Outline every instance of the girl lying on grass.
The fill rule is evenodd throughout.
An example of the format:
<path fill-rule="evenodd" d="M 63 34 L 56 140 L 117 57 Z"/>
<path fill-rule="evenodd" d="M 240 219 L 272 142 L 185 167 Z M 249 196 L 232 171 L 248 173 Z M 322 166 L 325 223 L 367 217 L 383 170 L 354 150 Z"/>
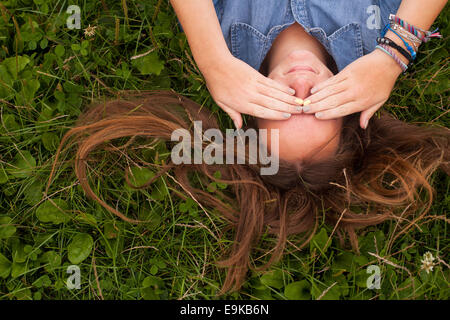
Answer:
<path fill-rule="evenodd" d="M 211 1 L 172 1 L 186 31 L 195 57 L 205 75 L 211 93 L 218 103 L 234 120 L 238 128 L 242 126 L 241 112 L 253 115 L 243 129 L 279 129 L 279 171 L 274 175 L 260 175 L 261 164 L 175 164 L 171 161 L 140 164 L 150 166 L 158 172 L 144 187 L 149 186 L 160 177 L 170 172 L 177 183 L 172 186 L 182 191 L 173 194 L 191 197 L 203 206 L 217 210 L 234 230 L 234 240 L 227 257 L 219 264 L 227 268 L 226 278 L 222 285 L 222 293 L 240 288 L 249 268 L 253 268 L 251 252 L 265 232 L 273 234 L 277 241 L 265 268 L 281 257 L 289 235 L 302 234 L 302 240 L 296 246 L 300 249 L 310 242 L 322 217 L 333 227 L 342 244 L 347 235 L 354 250 L 358 251 L 356 230 L 390 220 L 395 220 L 397 231 L 388 246 L 397 238 L 409 231 L 429 213 L 433 200 L 432 174 L 439 168 L 450 174 L 450 131 L 444 128 L 417 126 L 397 120 L 385 112 L 372 119 L 369 126 L 363 125 L 386 99 L 403 67 L 401 53 L 392 50 L 392 56 L 381 50 L 375 50 L 359 59 L 351 55 L 366 50 L 366 43 L 358 43 L 358 32 L 365 20 L 359 25 L 352 23 L 326 41 L 337 41 L 328 48 L 298 23 L 289 24 L 289 14 L 295 13 L 295 20 L 303 17 L 307 21 L 325 6 L 325 2 L 316 1 L 316 5 L 299 11 L 302 1 L 265 1 L 264 10 L 253 1 L 224 1 L 216 10 L 225 19 L 230 14 L 245 14 L 248 22 L 257 17 L 277 21 L 278 14 L 288 22 L 281 27 L 271 27 L 273 42 L 269 48 L 249 51 L 249 45 L 266 46 L 272 41 L 248 24 L 238 23 L 231 26 L 231 49 L 248 57 L 251 66 L 258 68 L 261 60 L 261 74 L 243 61 L 233 58 L 225 50 L 225 41 Z M 108 147 L 115 141 L 125 138 L 146 138 L 166 141 L 170 147 L 172 133 L 178 129 L 186 129 L 194 136 L 193 121 L 201 121 L 203 131 L 219 127 L 216 117 L 204 108 L 176 93 L 155 91 L 132 94 L 121 99 L 96 104 L 83 113 L 77 125 L 66 134 L 58 150 L 55 165 L 64 144 L 73 139 L 78 144 L 74 170 L 87 195 L 118 216 L 129 222 L 138 222 L 106 203 L 92 190 L 88 177 L 88 163 L 99 150 L 118 151 L 122 154 L 131 149 L 132 140 L 123 147 Z M 433 7 L 427 19 L 415 19 L 415 10 L 421 9 L 422 1 L 403 1 L 409 3 L 398 10 L 412 22 L 427 28 L 433 21 L 443 5 Z M 213 179 L 227 184 L 228 188 L 213 195 L 202 188 Z M 347 103 L 340 92 L 355 90 L 349 83 L 359 82 L 362 88 L 352 93 L 356 101 Z M 322 101 L 331 101 L 328 96 L 335 90 L 335 107 L 321 106 Z M 214 62 L 202 60 L 201 55 L 209 50 Z M 318 119 L 314 112 L 324 108 L 328 115 Z M 200 12 L 203 19 L 191 23 L 192 14 Z M 264 138 L 269 149 L 273 146 L 268 135 Z M 356 98 L 356 92 L 366 92 L 364 97 Z M 303 99 L 303 109 L 295 102 Z M 311 88 L 319 88 L 312 97 Z M 268 9 L 279 12 L 270 16 Z M 228 29 L 221 24 L 226 36 Z M 323 32 L 314 27 L 318 35 Z M 219 170 L 221 179 L 215 178 Z M 289 89 L 296 92 L 289 96 Z M 361 116 L 355 112 L 364 110 Z M 283 8 L 282 3 L 291 5 Z M 311 109 L 305 113 L 305 106 Z M 191 178 L 197 172 L 197 179 Z"/>

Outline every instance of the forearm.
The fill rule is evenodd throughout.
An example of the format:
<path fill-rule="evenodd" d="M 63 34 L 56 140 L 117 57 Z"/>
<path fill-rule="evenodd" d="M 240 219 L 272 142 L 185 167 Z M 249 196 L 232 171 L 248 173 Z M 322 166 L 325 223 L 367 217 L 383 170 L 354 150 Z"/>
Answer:
<path fill-rule="evenodd" d="M 425 30 L 429 30 L 431 26 L 445 6 L 448 0 L 403 0 L 396 14 L 400 18 L 412 25 L 421 29 Z M 385 35 L 391 39 L 399 45 L 404 48 L 406 47 L 402 40 L 397 37 L 393 32 L 389 30 Z M 399 55 L 400 59 L 407 64 L 408 63 L 407 59 L 403 55 Z M 406 39 L 403 39 L 410 44 L 412 44 L 412 42 Z"/>
<path fill-rule="evenodd" d="M 402 19 L 415 26 L 422 29 L 427 30 L 429 29 L 439 14 L 443 10 L 448 0 L 403 0 L 396 14 Z"/>
<path fill-rule="evenodd" d="M 447 3 L 447 0 L 403 0 L 398 10 L 395 14 L 405 21 L 414 26 L 424 30 L 428 30 Z M 389 56 L 379 50 L 374 50 L 372 54 L 378 56 L 378 61 L 385 67 L 387 74 L 391 74 L 395 80 L 400 75 L 402 71 L 399 65 Z M 400 46 L 406 49 L 406 47 L 402 40 L 394 33 L 388 29 L 386 36 Z M 394 49 L 398 53 L 397 56 L 406 64 L 408 64 L 408 59 Z M 411 45 L 412 43 L 409 39 L 403 39 Z"/>
<path fill-rule="evenodd" d="M 190 47 L 196 62 L 202 72 L 219 59 L 231 54 L 226 44 L 215 10 L 212 0 L 170 0 L 185 33 Z"/>

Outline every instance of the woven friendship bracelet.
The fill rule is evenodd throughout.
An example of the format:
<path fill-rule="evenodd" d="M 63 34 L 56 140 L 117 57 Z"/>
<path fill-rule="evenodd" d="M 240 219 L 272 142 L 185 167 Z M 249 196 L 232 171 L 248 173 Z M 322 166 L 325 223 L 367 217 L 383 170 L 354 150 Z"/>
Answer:
<path fill-rule="evenodd" d="M 426 42 L 430 40 L 432 38 L 442 38 L 442 36 L 438 31 L 438 27 L 436 30 L 432 31 L 427 31 L 414 26 L 403 20 L 397 16 L 393 14 L 390 14 L 389 19 L 391 21 L 401 26 L 406 30 L 420 39 L 421 41 Z"/>
<path fill-rule="evenodd" d="M 393 52 L 389 46 L 382 44 L 380 44 L 376 46 L 376 48 L 381 50 L 393 58 L 401 68 L 404 74 L 407 71 L 408 67 L 408 66 L 399 59 L 397 55 Z"/>
<path fill-rule="evenodd" d="M 402 27 L 401 26 L 394 23 L 390 23 L 390 27 L 397 32 L 402 37 L 403 37 L 408 40 L 411 41 L 413 47 L 416 52 L 418 51 L 418 47 L 421 45 L 422 41 L 414 35 L 410 33 Z"/>
<path fill-rule="evenodd" d="M 405 73 L 417 56 L 418 48 L 422 42 L 426 42 L 433 38 L 442 38 L 442 36 L 437 29 L 433 31 L 427 31 L 410 24 L 404 20 L 393 14 L 390 14 L 388 23 L 381 32 L 381 37 L 377 38 L 377 43 L 376 48 L 384 52 L 393 58 L 401 68 L 404 74 Z M 385 37 L 388 30 L 392 31 L 403 43 L 407 49 L 407 51 L 389 38 Z M 396 50 L 408 60 L 408 65 L 405 64 L 397 55 L 394 50 Z M 406 40 L 410 42 L 409 44 Z"/>
<path fill-rule="evenodd" d="M 387 30 L 390 30 L 403 42 L 407 49 L 410 53 L 413 59 L 417 58 L 416 57 L 416 51 L 408 42 L 404 40 L 402 36 L 398 35 L 400 34 L 394 30 L 390 27 L 390 24 L 387 24 L 383 30 L 381 34 L 382 37 L 385 37 Z"/>
<path fill-rule="evenodd" d="M 377 43 L 380 44 L 384 44 L 393 48 L 394 49 L 395 49 L 401 54 L 409 61 L 408 68 L 410 68 L 413 62 L 413 59 L 410 53 L 400 46 L 398 45 L 388 37 L 384 37 L 382 38 L 378 37 L 377 39 Z"/>

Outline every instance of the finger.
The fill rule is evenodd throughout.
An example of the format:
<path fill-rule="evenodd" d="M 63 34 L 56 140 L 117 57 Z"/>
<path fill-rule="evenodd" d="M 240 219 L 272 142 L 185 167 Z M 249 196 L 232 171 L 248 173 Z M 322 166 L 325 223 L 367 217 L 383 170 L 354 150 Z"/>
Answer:
<path fill-rule="evenodd" d="M 273 88 L 282 92 L 286 94 L 291 96 L 295 94 L 295 90 L 292 88 L 267 77 L 263 76 L 257 79 L 259 83 L 271 88 Z"/>
<path fill-rule="evenodd" d="M 360 103 L 356 101 L 352 101 L 347 103 L 346 103 L 335 108 L 330 109 L 323 111 L 315 113 L 315 117 L 318 119 L 323 120 L 327 120 L 340 118 L 350 114 L 364 110 L 364 108 L 362 108 Z"/>
<path fill-rule="evenodd" d="M 287 95 L 277 89 L 262 85 L 261 86 L 258 91 L 261 94 L 268 97 L 288 104 L 291 105 L 290 111 L 288 112 L 297 113 L 301 113 L 302 111 L 302 104 L 299 103 L 299 99 L 295 96 Z M 303 103 L 303 99 L 301 102 Z"/>
<path fill-rule="evenodd" d="M 345 82 L 340 82 L 332 84 L 331 84 L 320 91 L 313 94 L 306 99 L 310 100 L 312 105 L 313 104 L 314 104 L 336 94 L 340 93 L 347 89 L 348 87 Z"/>
<path fill-rule="evenodd" d="M 259 94 L 254 97 L 251 102 L 266 108 L 282 112 L 291 113 L 302 113 L 302 107 L 298 104 L 292 105 L 294 104 L 287 103 L 275 98 L 269 96 L 264 94 Z M 290 98 L 294 98 L 296 97 L 292 97 Z"/>
<path fill-rule="evenodd" d="M 290 118 L 291 114 L 290 113 L 282 112 L 263 107 L 257 104 L 251 103 L 248 104 L 249 112 L 247 112 L 247 113 L 258 118 L 273 120 L 285 120 Z"/>
<path fill-rule="evenodd" d="M 337 108 L 345 104 L 355 101 L 352 96 L 349 92 L 349 90 L 344 90 L 327 97 L 320 101 L 316 103 L 312 103 L 308 105 L 303 107 L 303 112 L 308 114 L 322 112 L 328 110 Z"/>
<path fill-rule="evenodd" d="M 334 76 L 330 78 L 329 78 L 323 82 L 317 84 L 311 89 L 311 93 L 313 94 L 316 93 L 329 86 L 340 82 L 345 80 L 346 78 L 339 74 L 338 74 Z"/>
<path fill-rule="evenodd" d="M 236 128 L 236 129 L 240 129 L 242 126 L 243 121 L 242 118 L 241 114 L 233 109 L 222 103 L 218 103 L 220 102 L 216 103 L 228 114 L 234 123 Z"/>
<path fill-rule="evenodd" d="M 371 118 L 375 113 L 384 103 L 384 102 L 380 103 L 379 103 L 368 109 L 361 112 L 360 119 L 360 124 L 361 128 L 366 129 L 368 125 L 368 123 Z"/>

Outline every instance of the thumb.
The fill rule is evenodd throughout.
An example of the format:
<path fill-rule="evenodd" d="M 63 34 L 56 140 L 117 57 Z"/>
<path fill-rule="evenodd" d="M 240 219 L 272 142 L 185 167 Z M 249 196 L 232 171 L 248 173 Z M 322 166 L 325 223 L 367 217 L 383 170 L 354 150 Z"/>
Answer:
<path fill-rule="evenodd" d="M 222 109 L 224 111 L 228 114 L 233 121 L 236 128 L 237 129 L 241 128 L 243 122 L 241 114 L 237 111 L 236 111 L 222 103 L 218 103 L 218 104 Z"/>
<path fill-rule="evenodd" d="M 360 117 L 360 124 L 361 128 L 366 129 L 368 125 L 368 123 L 371 118 L 375 113 L 384 103 L 384 102 L 375 105 L 366 110 L 362 111 Z"/>
<path fill-rule="evenodd" d="M 231 116 L 233 115 L 229 114 L 234 123 L 236 130 L 240 129 L 242 126 L 243 121 L 242 118 L 241 114 L 235 111 L 234 110 L 235 115 Z"/>

